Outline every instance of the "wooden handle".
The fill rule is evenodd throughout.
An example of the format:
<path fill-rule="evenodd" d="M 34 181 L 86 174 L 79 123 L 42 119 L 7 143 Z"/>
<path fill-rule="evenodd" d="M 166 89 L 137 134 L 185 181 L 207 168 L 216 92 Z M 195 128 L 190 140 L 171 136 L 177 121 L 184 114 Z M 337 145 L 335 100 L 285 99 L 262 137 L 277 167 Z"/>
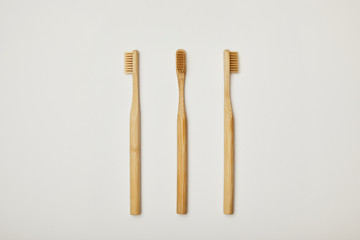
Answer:
<path fill-rule="evenodd" d="M 187 189 L 188 185 L 187 176 L 187 119 L 185 110 L 184 91 L 184 74 L 178 74 L 179 82 L 179 104 L 177 122 L 177 214 L 187 214 Z"/>
<path fill-rule="evenodd" d="M 141 141 L 140 134 L 140 115 L 139 92 L 139 87 L 138 52 L 134 50 L 133 59 L 133 98 L 130 117 L 130 215 L 137 215 L 141 213 L 141 176 L 140 145 Z"/>
<path fill-rule="evenodd" d="M 231 105 L 230 92 L 230 62 L 229 51 L 224 51 L 224 76 L 225 80 L 224 103 L 224 203 L 223 210 L 224 214 L 233 214 L 234 196 L 234 125 L 232 109 Z"/>
<path fill-rule="evenodd" d="M 225 124 L 224 129 L 225 133 L 224 148 L 225 152 L 224 153 L 224 214 L 233 214 L 233 210 L 234 188 L 234 126 L 233 119 L 232 115 L 230 116 L 225 116 Z"/>

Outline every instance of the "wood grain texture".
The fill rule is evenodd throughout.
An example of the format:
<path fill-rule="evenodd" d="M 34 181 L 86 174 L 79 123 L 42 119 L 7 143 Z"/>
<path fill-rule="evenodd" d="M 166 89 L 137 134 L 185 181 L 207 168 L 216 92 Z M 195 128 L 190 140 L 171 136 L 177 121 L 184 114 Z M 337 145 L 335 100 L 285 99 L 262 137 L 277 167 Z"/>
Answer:
<path fill-rule="evenodd" d="M 187 214 L 187 197 L 188 179 L 187 144 L 187 120 L 185 108 L 184 86 L 185 84 L 186 62 L 186 58 L 180 60 L 181 64 L 185 64 L 185 66 L 180 65 L 177 61 L 177 74 L 179 86 L 179 101 L 177 121 L 177 214 Z M 179 49 L 177 53 L 180 51 Z"/>
<path fill-rule="evenodd" d="M 132 72 L 133 76 L 133 96 L 130 117 L 130 215 L 139 215 L 141 212 L 141 163 L 140 156 L 141 158 L 140 145 L 141 141 L 140 134 L 140 114 L 139 91 L 139 53 L 135 50 L 133 53 L 133 68 Z"/>
<path fill-rule="evenodd" d="M 224 214 L 233 214 L 234 210 L 234 124 L 233 115 L 230 96 L 230 54 L 229 50 L 225 50 L 224 53 L 224 201 L 223 210 Z"/>

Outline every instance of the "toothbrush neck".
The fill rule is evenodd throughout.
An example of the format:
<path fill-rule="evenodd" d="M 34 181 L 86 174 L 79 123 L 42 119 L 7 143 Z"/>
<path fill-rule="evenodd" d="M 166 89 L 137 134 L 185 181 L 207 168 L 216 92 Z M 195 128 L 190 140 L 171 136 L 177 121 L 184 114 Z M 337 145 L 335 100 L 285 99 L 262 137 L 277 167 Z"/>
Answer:
<path fill-rule="evenodd" d="M 224 94 L 225 98 L 230 98 L 230 76 L 226 76 L 228 77 L 225 77 L 224 86 Z"/>
<path fill-rule="evenodd" d="M 179 84 L 179 95 L 180 101 L 184 101 L 184 81 L 180 81 Z"/>
<path fill-rule="evenodd" d="M 184 91 L 185 79 L 185 75 L 183 74 L 178 74 L 179 91 L 179 112 L 182 116 L 185 112 L 185 100 Z"/>
<path fill-rule="evenodd" d="M 138 101 L 139 95 L 139 81 L 138 74 L 133 74 L 133 101 Z"/>

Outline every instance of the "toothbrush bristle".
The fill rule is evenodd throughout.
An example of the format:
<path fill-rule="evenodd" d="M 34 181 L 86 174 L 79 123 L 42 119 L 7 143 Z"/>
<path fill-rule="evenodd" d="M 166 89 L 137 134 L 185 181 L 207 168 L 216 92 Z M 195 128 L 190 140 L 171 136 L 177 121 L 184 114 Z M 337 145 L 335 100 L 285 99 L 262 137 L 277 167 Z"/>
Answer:
<path fill-rule="evenodd" d="M 129 52 L 125 53 L 125 73 L 133 73 L 133 54 L 132 52 Z"/>
<path fill-rule="evenodd" d="M 238 73 L 239 69 L 238 64 L 239 66 L 238 59 L 238 53 L 236 52 L 230 52 L 230 72 L 233 73 Z"/>
<path fill-rule="evenodd" d="M 179 49 L 178 51 L 177 49 L 176 56 L 176 67 L 177 71 L 182 72 L 180 73 L 185 73 L 186 71 L 186 54 L 185 50 L 181 49 Z"/>

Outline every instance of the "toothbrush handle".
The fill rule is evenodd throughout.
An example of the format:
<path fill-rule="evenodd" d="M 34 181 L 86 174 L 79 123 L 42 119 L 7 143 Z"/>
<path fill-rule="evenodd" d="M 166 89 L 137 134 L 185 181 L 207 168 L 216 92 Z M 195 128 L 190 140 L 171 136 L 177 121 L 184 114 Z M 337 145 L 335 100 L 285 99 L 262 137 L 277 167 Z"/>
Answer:
<path fill-rule="evenodd" d="M 233 115 L 231 111 L 228 111 L 229 107 L 225 105 L 224 129 L 224 204 L 223 208 L 224 214 L 233 214 L 234 188 L 234 128 Z"/>
<path fill-rule="evenodd" d="M 187 159 L 187 120 L 184 103 L 181 101 L 180 103 L 178 116 L 177 121 L 177 214 L 187 214 L 187 189 L 188 185 L 187 176 L 187 164 L 188 166 Z"/>
<path fill-rule="evenodd" d="M 136 215 L 140 214 L 141 210 L 141 179 L 140 174 L 141 170 L 140 163 L 140 112 L 138 106 L 133 105 L 131 110 L 130 125 L 130 215 Z"/>

